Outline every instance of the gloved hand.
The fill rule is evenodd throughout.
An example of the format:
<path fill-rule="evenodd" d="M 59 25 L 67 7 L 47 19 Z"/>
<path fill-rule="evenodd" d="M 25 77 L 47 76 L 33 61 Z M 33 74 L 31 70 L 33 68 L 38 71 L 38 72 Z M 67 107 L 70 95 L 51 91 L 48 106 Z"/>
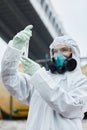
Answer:
<path fill-rule="evenodd" d="M 41 68 L 41 66 L 40 65 L 29 58 L 27 58 L 23 56 L 22 55 L 21 59 L 20 59 L 23 66 L 23 71 L 29 75 L 32 76 L 37 70 Z"/>
<path fill-rule="evenodd" d="M 25 29 L 17 33 L 13 38 L 13 40 L 11 40 L 11 45 L 16 48 L 20 50 L 22 50 L 22 49 L 25 45 L 26 43 L 29 44 L 30 37 L 32 36 L 32 30 L 31 30 L 33 27 L 33 25 L 28 25 Z"/>

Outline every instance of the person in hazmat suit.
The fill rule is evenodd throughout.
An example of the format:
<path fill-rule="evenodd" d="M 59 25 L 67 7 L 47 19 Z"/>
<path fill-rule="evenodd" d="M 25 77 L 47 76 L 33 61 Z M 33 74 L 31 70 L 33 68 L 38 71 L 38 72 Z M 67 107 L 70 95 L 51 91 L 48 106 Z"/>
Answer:
<path fill-rule="evenodd" d="M 30 40 L 30 38 L 32 35 L 32 25 L 28 25 L 25 29 L 21 31 L 16 35 L 13 38 L 9 43 L 2 60 L 1 70 L 2 80 L 4 84 L 8 90 L 11 94 L 13 96 L 19 100 L 23 103 L 29 105 L 30 107 L 26 126 L 26 130 L 78 130 L 82 130 L 82 120 L 84 116 L 84 112 L 86 112 L 87 110 L 87 77 L 84 76 L 81 71 L 80 66 L 80 55 L 78 47 L 75 41 L 69 36 L 68 35 L 62 36 L 55 38 L 50 46 L 50 49 L 51 61 L 49 65 L 49 71 L 46 70 L 45 67 L 41 67 L 36 63 L 35 63 L 31 60 L 25 59 L 25 61 L 29 61 L 28 65 L 29 66 L 24 69 L 29 68 L 28 74 L 22 73 L 18 71 L 18 63 L 21 57 L 21 51 L 26 42 Z"/>

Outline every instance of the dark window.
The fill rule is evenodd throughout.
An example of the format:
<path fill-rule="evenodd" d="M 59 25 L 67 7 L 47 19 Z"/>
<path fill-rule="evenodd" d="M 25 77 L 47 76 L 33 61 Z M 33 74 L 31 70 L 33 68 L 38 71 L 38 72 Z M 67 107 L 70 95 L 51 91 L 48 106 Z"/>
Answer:
<path fill-rule="evenodd" d="M 53 24 L 55 24 L 55 18 L 52 19 Z"/>
<path fill-rule="evenodd" d="M 45 11 L 46 13 L 48 9 L 48 5 L 46 5 L 45 7 Z"/>
<path fill-rule="evenodd" d="M 49 20 L 52 16 L 52 12 L 49 12 Z"/>
<path fill-rule="evenodd" d="M 56 29 L 57 31 L 58 29 L 58 24 L 55 25 Z"/>
<path fill-rule="evenodd" d="M 63 35 L 61 29 L 58 29 L 58 33 L 60 37 L 61 36 Z"/>
<path fill-rule="evenodd" d="M 41 5 L 43 5 L 44 1 L 45 0 L 41 0 Z"/>

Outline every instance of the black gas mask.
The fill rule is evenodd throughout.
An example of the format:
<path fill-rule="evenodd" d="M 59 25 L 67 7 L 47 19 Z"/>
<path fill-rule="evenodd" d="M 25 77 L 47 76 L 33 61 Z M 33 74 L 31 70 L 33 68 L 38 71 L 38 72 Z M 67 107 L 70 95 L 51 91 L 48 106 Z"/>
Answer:
<path fill-rule="evenodd" d="M 72 71 L 76 68 L 77 64 L 76 60 L 73 58 L 72 59 L 72 55 L 71 53 L 70 57 L 67 58 L 67 57 L 60 53 L 59 53 L 54 57 L 56 58 L 51 59 L 53 60 L 48 62 L 49 69 L 50 69 L 52 73 L 54 73 L 59 72 L 57 73 L 62 74 L 67 71 Z"/>

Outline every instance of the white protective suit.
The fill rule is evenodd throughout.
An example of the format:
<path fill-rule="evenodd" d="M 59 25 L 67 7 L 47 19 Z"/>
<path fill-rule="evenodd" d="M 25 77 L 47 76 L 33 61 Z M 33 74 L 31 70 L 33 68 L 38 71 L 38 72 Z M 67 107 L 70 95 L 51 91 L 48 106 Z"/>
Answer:
<path fill-rule="evenodd" d="M 58 38 L 51 44 L 50 49 L 51 49 L 57 44 L 61 43 L 68 45 L 72 48 L 73 52 L 73 57 L 78 61 L 78 65 L 76 69 L 75 70 L 71 72 L 67 72 L 63 74 L 53 74 L 49 71 L 46 71 L 44 67 L 39 69 L 32 77 L 26 74 L 18 72 L 17 68 L 18 62 L 20 58 L 21 52 L 18 50 L 9 46 L 8 47 L 3 57 L 2 64 L 2 79 L 4 84 L 10 93 L 16 98 L 25 104 L 29 105 L 30 107 L 29 113 L 27 121 L 26 130 L 82 130 L 82 125 L 81 121 L 83 117 L 84 112 L 87 111 L 87 77 L 86 77 L 81 73 L 79 59 L 79 51 L 75 41 L 66 36 L 60 38 Z"/>

